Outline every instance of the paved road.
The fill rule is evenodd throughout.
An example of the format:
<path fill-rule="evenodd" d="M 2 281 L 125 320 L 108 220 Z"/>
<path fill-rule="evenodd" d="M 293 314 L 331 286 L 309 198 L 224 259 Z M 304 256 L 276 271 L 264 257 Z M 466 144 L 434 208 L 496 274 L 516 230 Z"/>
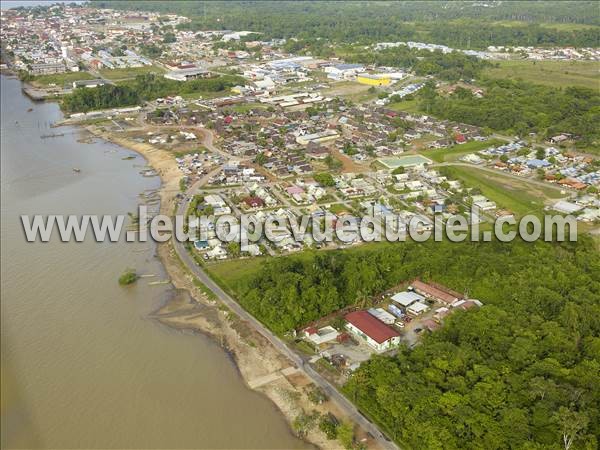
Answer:
<path fill-rule="evenodd" d="M 392 442 L 386 439 L 379 429 L 365 418 L 350 401 L 343 396 L 332 384 L 312 368 L 309 364 L 293 351 L 280 339 L 272 333 L 261 323 L 244 309 L 230 296 L 215 283 L 201 267 L 197 265 L 185 247 L 183 243 L 173 238 L 174 249 L 187 268 L 232 311 L 245 321 L 268 340 L 274 348 L 289 359 L 310 378 L 318 386 L 347 414 L 349 418 L 373 436 L 382 448 L 389 450 L 398 450 L 397 446 Z M 193 196 L 195 189 L 199 183 L 196 183 L 188 190 L 184 199 L 178 207 L 178 214 L 184 214 L 187 208 L 189 198 Z"/>

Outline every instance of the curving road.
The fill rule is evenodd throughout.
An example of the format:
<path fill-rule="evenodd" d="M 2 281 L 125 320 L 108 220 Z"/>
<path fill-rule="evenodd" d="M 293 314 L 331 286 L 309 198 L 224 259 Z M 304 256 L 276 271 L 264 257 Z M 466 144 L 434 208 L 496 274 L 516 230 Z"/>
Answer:
<path fill-rule="evenodd" d="M 380 430 L 363 416 L 353 404 L 336 389 L 333 385 L 310 366 L 308 362 L 293 351 L 279 338 L 271 332 L 261 323 L 244 309 L 230 296 L 218 286 L 202 268 L 196 263 L 183 244 L 173 237 L 173 245 L 176 252 L 188 269 L 231 310 L 250 325 L 270 342 L 272 346 L 289 359 L 300 369 L 336 403 L 347 415 L 353 421 L 372 435 L 381 447 L 388 450 L 398 450 L 397 445 L 386 438 Z M 189 201 L 195 192 L 197 187 L 201 184 L 201 179 L 189 188 L 184 198 L 178 207 L 177 214 L 185 214 Z"/>

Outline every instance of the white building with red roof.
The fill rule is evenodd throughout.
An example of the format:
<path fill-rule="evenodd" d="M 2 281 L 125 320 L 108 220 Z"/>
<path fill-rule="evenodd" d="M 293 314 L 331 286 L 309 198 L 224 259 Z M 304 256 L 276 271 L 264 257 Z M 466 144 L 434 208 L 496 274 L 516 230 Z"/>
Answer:
<path fill-rule="evenodd" d="M 366 341 L 371 347 L 380 352 L 390 349 L 400 343 L 400 334 L 395 330 L 382 322 L 370 314 L 366 311 L 356 311 L 350 313 L 345 316 L 347 323 L 346 327 L 350 332 Z"/>

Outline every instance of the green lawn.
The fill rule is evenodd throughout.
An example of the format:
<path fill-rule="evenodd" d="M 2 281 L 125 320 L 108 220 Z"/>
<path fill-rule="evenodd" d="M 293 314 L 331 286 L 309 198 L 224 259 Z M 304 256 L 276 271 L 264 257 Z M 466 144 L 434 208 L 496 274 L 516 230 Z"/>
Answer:
<path fill-rule="evenodd" d="M 556 87 L 578 86 L 596 89 L 600 89 L 600 66 L 597 62 L 587 61 L 540 61 L 518 60 L 498 61 L 499 68 L 489 68 L 484 71 L 484 75 L 493 78 L 510 78 L 515 79 L 519 78 L 529 82 Z"/>
<path fill-rule="evenodd" d="M 410 113 L 419 113 L 418 102 L 415 98 L 412 100 L 404 100 L 399 102 L 393 103 L 388 104 L 387 107 L 394 110 L 399 111 L 404 111 Z"/>
<path fill-rule="evenodd" d="M 339 204 L 335 204 L 331 205 L 330 210 L 331 213 L 336 215 L 342 213 L 346 212 L 350 212 L 350 211 L 345 205 L 338 203 Z"/>
<path fill-rule="evenodd" d="M 227 260 L 206 266 L 206 270 L 217 283 L 223 287 L 228 288 L 236 292 L 239 287 L 241 282 L 254 275 L 258 270 L 261 264 L 267 257 L 253 257 L 255 258 L 243 259 L 239 259 Z"/>
<path fill-rule="evenodd" d="M 437 162 L 454 161 L 467 154 L 479 151 L 489 147 L 503 144 L 505 142 L 498 139 L 491 139 L 486 141 L 471 141 L 464 144 L 451 146 L 453 147 L 439 149 L 423 150 L 420 153 L 429 158 Z"/>
<path fill-rule="evenodd" d="M 111 80 L 118 80 L 123 79 L 134 78 L 138 75 L 152 73 L 152 72 L 161 74 L 166 71 L 160 67 L 156 66 L 142 66 L 144 67 L 130 68 L 108 69 L 102 69 L 99 71 L 102 76 Z"/>
<path fill-rule="evenodd" d="M 525 180 L 515 179 L 499 172 L 495 174 L 472 167 L 446 166 L 443 170 L 448 172 L 451 178 L 460 180 L 468 187 L 478 187 L 484 195 L 497 204 L 499 208 L 510 210 L 518 216 L 529 214 L 538 214 L 542 212 L 544 205 L 544 200 L 551 199 L 557 199 L 561 197 L 559 190 L 549 187 L 545 188 L 529 183 Z"/>
<path fill-rule="evenodd" d="M 38 85 L 43 86 L 47 86 L 51 84 L 54 84 L 61 87 L 65 84 L 72 84 L 74 81 L 94 79 L 94 76 L 87 72 L 66 72 L 66 73 L 46 75 L 41 75 L 33 78 L 32 83 Z"/>

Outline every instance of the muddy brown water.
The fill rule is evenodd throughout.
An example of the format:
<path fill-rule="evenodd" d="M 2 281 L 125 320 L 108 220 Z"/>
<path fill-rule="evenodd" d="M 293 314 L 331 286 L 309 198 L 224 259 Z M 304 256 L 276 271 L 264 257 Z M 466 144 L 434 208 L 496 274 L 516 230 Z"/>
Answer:
<path fill-rule="evenodd" d="M 33 103 L 22 94 L 19 81 L 2 75 L 1 172 L 1 290 L 2 448 L 303 448 L 307 445 L 294 437 L 280 412 L 267 398 L 247 388 L 227 353 L 208 337 L 176 331 L 148 318 L 174 291 L 167 285 L 149 287 L 148 282 L 167 278 L 151 243 L 96 243 L 91 238 L 81 243 L 60 243 L 55 236 L 50 243 L 26 243 L 19 218 L 21 214 L 126 214 L 135 210 L 141 192 L 159 187 L 159 179 L 140 176 L 138 167 L 146 163 L 140 158 L 122 160 L 133 152 L 99 140 L 89 144 L 80 143 L 81 133 L 75 128 L 61 127 L 62 136 L 40 138 L 57 132 L 49 126 L 62 115 L 56 103 Z M 117 284 L 118 275 L 129 266 L 144 274 L 156 274 L 155 278 L 142 278 L 136 285 L 124 288 Z"/>

